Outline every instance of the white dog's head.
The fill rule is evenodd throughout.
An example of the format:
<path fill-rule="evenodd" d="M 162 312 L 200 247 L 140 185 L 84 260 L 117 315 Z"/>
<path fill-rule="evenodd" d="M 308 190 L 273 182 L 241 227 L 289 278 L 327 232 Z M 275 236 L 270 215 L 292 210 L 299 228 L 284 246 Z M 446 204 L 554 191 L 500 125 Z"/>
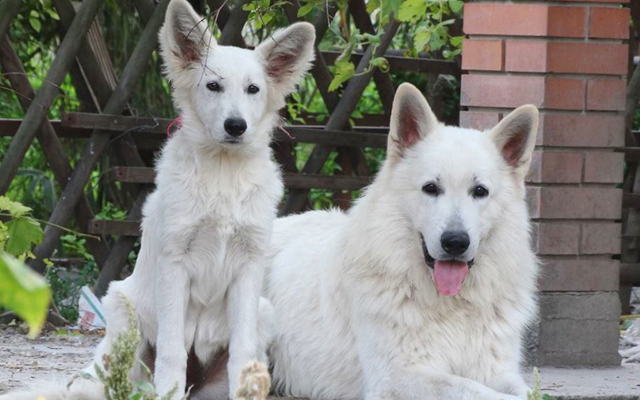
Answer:
<path fill-rule="evenodd" d="M 175 105 L 183 115 L 199 122 L 202 126 L 189 134 L 202 136 L 195 139 L 204 144 L 213 143 L 232 148 L 253 141 L 259 136 L 268 136 L 277 119 L 277 111 L 284 106 L 286 96 L 295 90 L 296 84 L 301 80 L 313 61 L 315 33 L 313 26 L 308 23 L 297 23 L 275 33 L 253 50 L 218 45 L 209 30 L 206 19 L 199 17 L 186 0 L 173 0 L 168 7 L 164 24 L 160 32 L 160 45 L 166 74 L 172 85 Z"/>
<path fill-rule="evenodd" d="M 433 270 L 438 293 L 445 295 L 457 294 L 475 258 L 482 250 L 483 241 L 501 219 L 510 217 L 503 214 L 514 210 L 509 206 L 515 202 L 524 211 L 524 178 L 529 167 L 536 139 L 539 111 L 532 105 L 522 106 L 507 116 L 493 129 L 485 132 L 448 126 L 439 123 L 422 94 L 412 85 L 404 84 L 399 87 L 394 100 L 389 139 L 386 169 L 406 214 L 421 238 L 426 262 Z"/>

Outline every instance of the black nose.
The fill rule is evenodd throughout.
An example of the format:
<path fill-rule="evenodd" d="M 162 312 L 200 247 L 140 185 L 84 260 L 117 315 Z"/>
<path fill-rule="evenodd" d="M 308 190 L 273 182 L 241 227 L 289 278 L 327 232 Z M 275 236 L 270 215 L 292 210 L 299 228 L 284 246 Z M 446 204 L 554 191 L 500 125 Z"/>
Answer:
<path fill-rule="evenodd" d="M 442 234 L 441 239 L 441 244 L 443 249 L 450 255 L 454 256 L 458 256 L 464 253 L 468 249 L 470 242 L 469 236 L 466 232 L 462 231 L 447 231 Z"/>
<path fill-rule="evenodd" d="M 224 125 L 225 131 L 230 135 L 234 137 L 238 137 L 242 135 L 246 131 L 247 127 L 246 121 L 241 118 L 230 118 L 224 121 Z"/>

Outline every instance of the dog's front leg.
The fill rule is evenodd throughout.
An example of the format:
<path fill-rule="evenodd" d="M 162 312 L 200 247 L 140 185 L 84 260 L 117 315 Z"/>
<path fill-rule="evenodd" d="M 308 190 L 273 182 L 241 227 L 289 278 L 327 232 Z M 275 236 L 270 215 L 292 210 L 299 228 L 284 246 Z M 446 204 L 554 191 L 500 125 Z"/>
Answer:
<path fill-rule="evenodd" d="M 358 317 L 356 335 L 359 357 L 365 380 L 365 400 L 399 399 L 404 400 L 519 400 L 519 397 L 501 393 L 474 380 L 442 372 L 422 364 L 419 359 L 410 353 L 411 346 L 398 340 L 398 334 L 387 321 L 374 323 L 375 317 Z"/>
<path fill-rule="evenodd" d="M 227 302 L 227 312 L 230 325 L 230 339 L 228 373 L 230 398 L 234 398 L 237 389 L 242 367 L 252 360 L 263 358 L 258 353 L 258 311 L 263 271 L 257 262 L 251 262 L 241 267 L 239 274 L 229 287 Z"/>
<path fill-rule="evenodd" d="M 155 298 L 157 315 L 158 329 L 156 344 L 157 348 L 154 383 L 158 394 L 163 396 L 175 389 L 175 393 L 172 399 L 180 399 L 184 396 L 186 382 L 187 354 L 185 331 L 186 312 L 189 300 L 189 280 L 185 271 L 176 264 L 169 266 L 159 266 L 158 276 L 156 282 L 156 294 Z"/>

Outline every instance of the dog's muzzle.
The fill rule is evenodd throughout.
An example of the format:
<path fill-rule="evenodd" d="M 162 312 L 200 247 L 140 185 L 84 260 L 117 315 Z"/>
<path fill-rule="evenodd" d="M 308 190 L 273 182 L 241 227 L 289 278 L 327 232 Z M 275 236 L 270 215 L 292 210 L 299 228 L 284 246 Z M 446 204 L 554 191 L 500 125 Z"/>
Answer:
<path fill-rule="evenodd" d="M 430 268 L 434 269 L 436 260 L 432 257 L 427 248 L 426 243 L 422 234 L 420 234 L 420 238 L 424 257 L 426 263 Z M 471 260 L 467 262 L 469 268 L 471 268 L 472 267 L 474 263 L 474 259 Z"/>

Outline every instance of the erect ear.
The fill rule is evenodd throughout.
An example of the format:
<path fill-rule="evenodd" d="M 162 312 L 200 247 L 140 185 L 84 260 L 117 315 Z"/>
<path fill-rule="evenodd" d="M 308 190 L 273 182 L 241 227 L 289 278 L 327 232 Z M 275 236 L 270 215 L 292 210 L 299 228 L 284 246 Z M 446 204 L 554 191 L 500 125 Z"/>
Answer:
<path fill-rule="evenodd" d="M 258 46 L 256 50 L 263 59 L 268 77 L 273 87 L 283 98 L 294 91 L 296 86 L 311 66 L 314 56 L 315 29 L 309 22 L 296 23 L 285 29 L 277 31 Z"/>
<path fill-rule="evenodd" d="M 538 111 L 536 107 L 532 105 L 525 105 L 516 109 L 503 119 L 497 126 L 492 129 L 490 133 L 503 158 L 508 165 L 523 179 L 528 170 L 535 145 L 538 127 Z"/>
<path fill-rule="evenodd" d="M 206 19 L 200 17 L 186 0 L 172 0 L 169 4 L 166 12 L 164 24 L 160 32 L 160 43 L 161 51 L 167 71 L 169 75 L 177 73 L 186 69 L 193 63 L 200 63 L 206 54 L 206 51 L 209 46 L 215 46 L 216 42 L 209 31 Z"/>
<path fill-rule="evenodd" d="M 392 109 L 388 142 L 387 157 L 399 157 L 403 155 L 404 150 L 414 145 L 437 127 L 439 123 L 436 117 L 433 113 L 422 93 L 414 86 L 408 83 L 403 83 L 398 88 L 395 95 Z"/>

